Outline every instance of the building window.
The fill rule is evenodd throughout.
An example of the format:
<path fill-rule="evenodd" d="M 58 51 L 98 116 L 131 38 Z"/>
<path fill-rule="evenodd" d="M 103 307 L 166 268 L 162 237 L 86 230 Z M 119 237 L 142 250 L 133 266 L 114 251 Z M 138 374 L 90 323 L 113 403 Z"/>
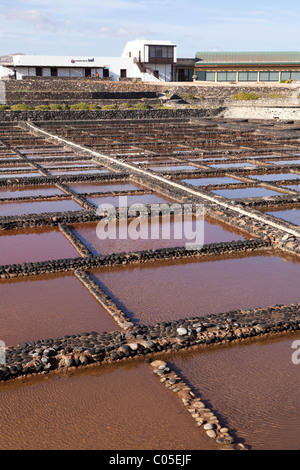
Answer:
<path fill-rule="evenodd" d="M 162 56 L 163 58 L 167 58 L 168 56 L 168 48 L 167 46 L 163 46 L 162 49 Z"/>
<path fill-rule="evenodd" d="M 281 80 L 291 80 L 300 81 L 300 71 L 283 71 L 281 74 Z"/>
<path fill-rule="evenodd" d="M 236 81 L 236 72 L 234 71 L 230 71 L 226 72 L 218 72 L 217 75 L 217 81 L 226 81 L 230 82 L 232 81 Z"/>
<path fill-rule="evenodd" d="M 257 82 L 258 78 L 258 72 L 252 71 L 246 71 L 242 72 L 238 72 L 238 81 L 253 81 Z"/>
<path fill-rule="evenodd" d="M 215 72 L 209 72 L 201 71 L 197 71 L 196 76 L 197 74 L 197 80 L 200 81 L 215 81 Z"/>
<path fill-rule="evenodd" d="M 103 78 L 109 78 L 109 69 L 108 68 L 104 68 L 103 71 Z"/>
<path fill-rule="evenodd" d="M 206 81 L 215 81 L 215 72 L 206 72 Z"/>
<path fill-rule="evenodd" d="M 175 48 L 171 47 L 166 48 L 168 49 L 168 56 L 169 60 L 171 58 L 173 61 L 174 53 L 174 49 Z"/>
<path fill-rule="evenodd" d="M 42 75 L 42 67 L 36 67 L 36 76 L 37 76 L 41 77 Z"/>
<path fill-rule="evenodd" d="M 58 71 L 56 67 L 51 67 L 51 71 L 50 72 L 52 77 L 57 77 L 58 73 Z"/>
<path fill-rule="evenodd" d="M 122 78 L 126 78 L 127 76 L 127 69 L 121 69 L 120 72 L 120 77 Z"/>
<path fill-rule="evenodd" d="M 167 62 L 165 63 L 169 63 L 173 62 L 173 46 L 149 46 L 149 62 L 162 63 Z"/>
<path fill-rule="evenodd" d="M 175 81 L 181 81 L 179 82 L 189 81 L 193 81 L 194 68 L 176 68 L 175 71 Z"/>
<path fill-rule="evenodd" d="M 266 71 L 264 72 L 260 72 L 259 77 L 260 81 L 279 81 L 279 72 L 273 71 Z"/>
<path fill-rule="evenodd" d="M 206 81 L 206 72 L 202 71 L 198 71 L 196 75 L 197 75 L 197 80 L 202 81 Z"/>
<path fill-rule="evenodd" d="M 157 58 L 161 58 L 162 56 L 162 47 L 158 46 L 156 46 L 155 49 L 155 56 L 153 57 Z"/>

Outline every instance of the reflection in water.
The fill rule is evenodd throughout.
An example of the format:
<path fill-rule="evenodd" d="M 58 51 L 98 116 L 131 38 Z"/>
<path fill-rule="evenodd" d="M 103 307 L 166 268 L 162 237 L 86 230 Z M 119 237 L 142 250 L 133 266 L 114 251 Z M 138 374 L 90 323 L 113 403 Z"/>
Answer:
<path fill-rule="evenodd" d="M 19 186 L 13 187 L 0 187 L 0 198 L 4 199 L 12 198 L 27 197 L 38 196 L 61 195 L 64 193 L 61 190 L 54 186 L 40 186 L 37 185 L 33 186 L 29 186 L 23 187 Z"/>
<path fill-rule="evenodd" d="M 268 214 L 294 224 L 300 226 L 300 208 L 293 208 L 291 209 L 279 210 L 268 212 L 266 213 Z"/>
<path fill-rule="evenodd" d="M 279 173 L 273 174 L 255 174 L 247 175 L 251 178 L 263 181 L 273 181 L 290 180 L 299 179 L 300 175 L 299 174 L 289 173 L 283 173 L 277 174 Z"/>
<path fill-rule="evenodd" d="M 241 182 L 240 180 L 229 177 L 208 177 L 204 178 L 194 178 L 181 180 L 184 182 L 191 185 L 196 186 L 216 185 L 231 184 L 237 184 Z"/>
<path fill-rule="evenodd" d="M 250 188 L 228 189 L 215 190 L 211 191 L 215 194 L 231 199 L 237 198 L 258 197 L 263 197 L 276 196 L 283 195 L 283 194 L 276 191 L 271 190 L 261 187 L 252 187 Z"/>

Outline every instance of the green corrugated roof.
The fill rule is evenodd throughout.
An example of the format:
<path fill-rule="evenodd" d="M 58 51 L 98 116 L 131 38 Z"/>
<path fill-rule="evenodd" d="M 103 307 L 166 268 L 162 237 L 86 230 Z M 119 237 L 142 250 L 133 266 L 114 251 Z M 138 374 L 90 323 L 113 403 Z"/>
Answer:
<path fill-rule="evenodd" d="M 300 52 L 294 51 L 277 51 L 273 52 L 196 52 L 195 63 L 200 65 L 201 64 L 251 64 L 268 63 L 272 64 L 287 63 L 300 63 Z"/>

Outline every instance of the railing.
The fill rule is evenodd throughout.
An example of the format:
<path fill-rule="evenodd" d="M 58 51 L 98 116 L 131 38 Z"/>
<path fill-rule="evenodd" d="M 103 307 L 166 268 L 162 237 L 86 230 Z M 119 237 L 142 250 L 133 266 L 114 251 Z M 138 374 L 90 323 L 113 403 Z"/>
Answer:
<path fill-rule="evenodd" d="M 148 73 L 150 74 L 158 80 L 162 81 L 164 81 L 156 77 L 155 72 L 153 68 L 147 65 L 143 62 L 140 61 L 139 58 L 133 58 L 133 62 L 138 66 L 139 70 L 143 73 Z"/>

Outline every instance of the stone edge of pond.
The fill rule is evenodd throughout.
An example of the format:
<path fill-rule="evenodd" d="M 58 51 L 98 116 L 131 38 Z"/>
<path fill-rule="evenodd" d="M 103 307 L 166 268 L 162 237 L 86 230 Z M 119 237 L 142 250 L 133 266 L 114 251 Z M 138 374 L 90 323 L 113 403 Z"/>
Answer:
<path fill-rule="evenodd" d="M 17 345 L 5 348 L 5 362 L 0 368 L 0 383 L 26 379 L 32 376 L 75 370 L 138 358 L 143 358 L 164 385 L 178 396 L 198 427 L 202 427 L 209 438 L 214 439 L 220 449 L 247 450 L 247 446 L 238 442 L 220 422 L 221 418 L 208 408 L 177 373 L 169 367 L 167 363 L 155 357 L 166 353 L 197 348 L 202 345 L 227 344 L 233 342 L 240 342 L 249 338 L 258 337 L 300 330 L 300 304 L 293 304 L 289 306 L 277 305 L 272 307 L 249 310 L 240 310 L 201 317 L 195 317 L 169 322 L 161 322 L 153 326 L 135 326 L 130 322 L 126 323 L 122 318 L 123 330 L 111 332 L 88 332 L 75 335 L 66 335 L 60 338 L 21 342 Z"/>
<path fill-rule="evenodd" d="M 71 367 L 78 367 L 93 363 L 103 364 L 134 357 L 143 357 L 156 353 L 186 349 L 196 346 L 229 343 L 233 341 L 272 334 L 300 330 L 300 303 L 290 305 L 278 305 L 266 308 L 258 308 L 251 310 L 239 310 L 200 317 L 195 317 L 168 322 L 161 322 L 152 326 L 134 325 L 129 321 L 123 323 L 123 329 L 119 331 L 98 333 L 94 332 L 66 335 L 60 338 L 21 342 L 15 346 L 9 346 L 5 348 L 6 361 L 4 366 L 0 367 L 0 381 L 6 381 L 14 378 L 57 369 L 65 369 Z"/>
<path fill-rule="evenodd" d="M 169 390 L 176 394 L 186 409 L 194 420 L 197 427 L 202 427 L 208 437 L 215 440 L 220 449 L 226 448 L 232 450 L 248 450 L 248 447 L 244 444 L 240 443 L 229 433 L 229 429 L 221 424 L 218 416 L 192 391 L 191 387 L 187 385 L 180 375 L 172 369 L 167 362 L 157 359 L 149 362 L 150 365 L 154 374 L 156 374 L 162 384 Z"/>
<path fill-rule="evenodd" d="M 0 280 L 29 276 L 58 273 L 59 272 L 68 272 L 82 269 L 86 270 L 100 267 L 126 265 L 153 261 L 183 259 L 195 259 L 208 257 L 212 256 L 227 255 L 251 252 L 272 251 L 272 245 L 271 240 L 258 238 L 249 240 L 240 240 L 228 242 L 213 243 L 204 245 L 198 249 L 188 249 L 185 247 L 178 247 L 162 248 L 132 252 L 124 252 L 93 256 L 87 250 L 84 254 L 85 244 L 78 245 L 78 250 L 82 250 L 83 257 L 70 258 L 17 264 L 5 265 L 0 266 Z M 77 243 L 77 238 L 72 234 L 70 239 L 75 246 Z M 69 238 L 69 231 L 65 233 Z"/>

